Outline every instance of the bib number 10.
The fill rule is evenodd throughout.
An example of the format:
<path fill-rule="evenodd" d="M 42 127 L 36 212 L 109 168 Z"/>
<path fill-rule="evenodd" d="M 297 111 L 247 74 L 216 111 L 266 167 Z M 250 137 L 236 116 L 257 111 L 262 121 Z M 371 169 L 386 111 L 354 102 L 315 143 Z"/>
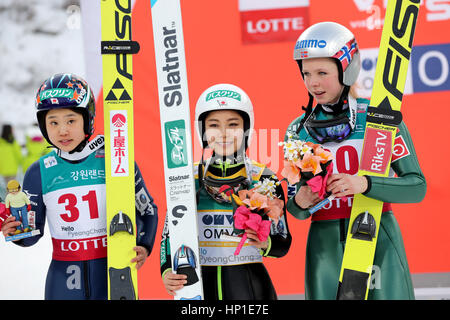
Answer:
<path fill-rule="evenodd" d="M 64 204 L 66 212 L 60 215 L 62 219 L 66 222 L 75 222 L 79 217 L 80 212 L 78 206 L 77 208 L 78 202 L 78 197 L 74 194 L 69 193 L 61 195 L 58 199 L 58 204 Z M 81 197 L 81 202 L 87 202 L 89 209 L 90 218 L 95 219 L 99 218 L 97 198 L 96 191 L 92 190 L 86 194 Z"/>
<path fill-rule="evenodd" d="M 335 159 L 336 168 L 339 173 L 345 173 L 350 175 L 354 175 L 358 172 L 359 164 L 358 155 L 357 151 L 355 147 L 350 145 L 342 146 L 336 150 Z"/>

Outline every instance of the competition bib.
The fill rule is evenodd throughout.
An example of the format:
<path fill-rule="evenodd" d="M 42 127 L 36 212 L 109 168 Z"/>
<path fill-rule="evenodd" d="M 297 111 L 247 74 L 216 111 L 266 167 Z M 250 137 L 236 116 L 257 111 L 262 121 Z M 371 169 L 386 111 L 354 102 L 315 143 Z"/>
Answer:
<path fill-rule="evenodd" d="M 106 205 L 104 158 L 100 151 L 92 153 L 83 161 L 79 163 L 70 163 L 62 159 L 54 152 L 40 159 L 43 199 L 46 208 L 46 213 L 53 244 L 53 260 L 78 261 L 106 257 Z"/>
<path fill-rule="evenodd" d="M 230 235 L 233 233 L 233 214 L 232 210 L 218 210 L 198 210 L 199 241 L 200 255 L 200 265 L 219 266 L 234 265 L 258 262 L 262 262 L 262 257 L 259 249 L 248 244 L 244 244 L 238 256 L 234 254 L 238 242 L 220 240 L 221 234 Z"/>
<path fill-rule="evenodd" d="M 332 153 L 335 158 L 333 161 L 333 174 L 342 173 L 351 175 L 355 175 L 358 173 L 359 165 L 359 160 L 361 156 L 365 129 L 367 104 L 350 99 L 352 103 L 356 103 L 356 122 L 354 131 L 348 139 L 341 143 L 333 142 L 328 142 L 324 148 Z M 346 201 L 340 198 L 335 198 L 319 210 L 314 213 L 313 219 L 319 219 L 319 217 L 328 218 L 347 216 L 351 215 L 350 214 L 353 200 L 353 196 L 349 196 Z M 297 190 L 295 185 L 288 185 L 288 196 L 291 197 L 295 195 Z M 318 143 L 314 140 L 303 131 L 300 131 L 303 133 L 300 139 L 316 143 Z M 393 176 L 394 173 L 392 169 L 389 176 Z M 296 131 L 295 126 L 291 130 Z"/>
<path fill-rule="evenodd" d="M 106 257 L 106 218 L 105 185 L 100 185 L 81 186 L 57 190 L 44 195 L 44 202 L 47 206 L 47 217 L 53 244 L 53 259 L 70 261 L 86 260 Z"/>
<path fill-rule="evenodd" d="M 335 156 L 333 170 L 333 174 L 344 173 L 354 175 L 358 172 L 359 162 L 363 143 L 362 139 L 351 139 L 347 140 L 345 145 L 337 143 L 327 143 L 326 149 L 330 151 Z M 340 198 L 336 198 L 316 212 L 314 215 L 318 216 L 322 214 L 331 214 L 339 216 L 346 214 L 350 214 L 353 196 L 349 197 L 348 196 L 346 201 Z"/>
<path fill-rule="evenodd" d="M 200 265 L 219 266 L 236 265 L 249 263 L 262 262 L 262 256 L 259 249 L 249 244 L 244 244 L 238 256 L 234 254 L 238 243 L 233 241 L 228 241 L 220 239 L 221 235 L 232 235 L 233 231 L 233 213 L 231 204 L 223 204 L 215 202 L 208 194 L 201 192 L 197 210 L 197 215 L 199 231 L 199 239 L 200 261 Z M 247 164 L 247 171 L 251 176 L 253 185 L 259 180 L 265 166 L 252 161 Z M 195 164 L 194 168 L 199 167 Z M 196 186 L 198 189 L 198 181 Z"/>

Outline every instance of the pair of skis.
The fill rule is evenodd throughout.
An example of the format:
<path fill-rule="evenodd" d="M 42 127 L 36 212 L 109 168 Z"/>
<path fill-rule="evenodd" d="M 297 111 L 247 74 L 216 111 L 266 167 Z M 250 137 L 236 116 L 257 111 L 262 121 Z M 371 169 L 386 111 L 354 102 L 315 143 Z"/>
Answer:
<path fill-rule="evenodd" d="M 113 300 L 118 299 L 137 299 L 137 272 L 135 266 L 129 262 L 135 255 L 133 248 L 136 244 L 134 168 L 133 86 L 132 55 L 139 51 L 139 44 L 131 39 L 131 17 L 132 7 L 131 0 L 101 0 L 104 126 L 105 134 L 105 157 L 108 253 L 108 298 Z M 203 294 L 199 258 L 196 212 L 195 189 L 193 170 L 189 104 L 180 4 L 179 0 L 151 0 L 160 107 L 163 146 L 167 207 L 170 225 L 172 265 L 176 273 L 184 273 L 188 275 L 188 284 L 177 293 L 176 299 L 203 299 Z"/>
<path fill-rule="evenodd" d="M 402 115 L 400 111 L 415 29 L 419 10 L 420 0 L 389 0 L 387 5 L 379 52 L 370 104 L 368 108 L 365 134 L 362 155 L 360 161 L 358 176 L 366 175 L 371 176 L 387 177 L 389 173 L 394 142 L 398 126 L 402 120 Z M 340 275 L 337 299 L 342 300 L 362 300 L 367 299 L 382 212 L 383 202 L 369 198 L 361 194 L 356 194 L 353 203 Z"/>
<path fill-rule="evenodd" d="M 163 143 L 167 208 L 169 216 L 169 228 L 171 236 L 171 253 L 176 273 L 185 271 L 196 280 L 178 292 L 176 299 L 201 299 L 203 295 L 198 253 L 195 190 L 192 163 L 192 152 L 188 94 L 180 4 L 178 0 L 151 0 Z M 108 231 L 108 264 L 110 298 L 137 298 L 137 287 L 136 270 L 128 265 L 134 253 L 135 237 L 131 232 L 135 229 L 134 212 L 134 173 L 133 133 L 132 80 L 132 53 L 136 53 L 136 43 L 131 42 L 131 1 L 124 7 L 116 1 L 106 0 L 102 2 L 102 41 L 114 41 L 104 44 L 109 54 L 103 54 L 105 131 L 106 141 L 106 156 Z M 363 151 L 358 174 L 386 177 L 389 173 L 392 152 L 397 126 L 401 121 L 401 105 L 418 13 L 420 0 L 389 0 L 381 40 L 373 90 L 367 120 Z M 357 194 L 354 199 L 339 283 L 338 299 L 367 299 L 381 216 L 383 202 Z M 127 196 L 121 190 L 131 190 Z M 111 228 L 114 218 L 118 224 Z"/>

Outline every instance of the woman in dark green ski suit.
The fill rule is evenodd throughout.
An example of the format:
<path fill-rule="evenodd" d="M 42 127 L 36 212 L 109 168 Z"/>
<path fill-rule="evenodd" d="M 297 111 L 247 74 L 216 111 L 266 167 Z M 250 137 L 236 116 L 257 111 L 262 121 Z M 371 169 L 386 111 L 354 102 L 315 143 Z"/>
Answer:
<path fill-rule="evenodd" d="M 306 250 L 305 289 L 306 299 L 336 299 L 340 272 L 346 240 L 353 195 L 359 193 L 384 202 L 383 210 L 374 261 L 368 299 L 415 299 L 410 273 L 400 230 L 391 208 L 391 203 L 412 203 L 419 202 L 424 198 L 426 191 L 426 182 L 418 162 L 410 135 L 406 126 L 403 122 L 398 126 L 389 177 L 357 176 L 365 131 L 368 100 L 356 98 L 350 86 L 356 81 L 360 68 L 360 58 L 357 43 L 352 33 L 341 25 L 331 22 L 321 22 L 306 29 L 299 38 L 294 51 L 294 59 L 297 61 L 310 98 L 305 114 L 295 119 L 288 127 L 285 140 L 291 135 L 302 140 L 321 144 L 333 153 L 334 159 L 333 173 L 327 182 L 327 190 L 337 197 L 330 203 L 311 215 L 307 209 L 320 201 L 317 193 L 313 193 L 309 186 L 289 186 L 287 210 L 295 217 L 303 220 L 311 217 L 311 223 Z M 318 104 L 312 108 L 314 98 Z"/>

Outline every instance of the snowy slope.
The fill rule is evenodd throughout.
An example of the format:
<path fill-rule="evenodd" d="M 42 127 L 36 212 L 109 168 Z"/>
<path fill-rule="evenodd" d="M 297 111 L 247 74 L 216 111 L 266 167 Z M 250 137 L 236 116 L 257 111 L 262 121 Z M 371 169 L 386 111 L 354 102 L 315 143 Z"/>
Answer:
<path fill-rule="evenodd" d="M 35 121 L 34 104 L 34 97 L 39 86 L 43 81 L 54 73 L 63 72 L 73 72 L 84 78 L 85 74 L 82 36 L 78 0 L 0 0 L 0 50 L 1 54 L 0 67 L 0 124 L 12 122 L 18 134 L 27 126 Z"/>
<path fill-rule="evenodd" d="M 23 141 L 23 136 L 30 125 L 35 121 L 34 98 L 39 85 L 52 74 L 62 72 L 71 72 L 85 78 L 83 42 L 78 0 L 0 0 L 0 125 L 7 123 L 13 124 L 18 141 Z M 7 299 L 43 299 L 46 274 L 51 257 L 51 241 L 47 228 L 45 235 L 35 246 L 28 248 L 22 248 L 10 243 L 6 243 L 3 236 L 0 236 L 0 272 L 3 276 L 0 282 L 0 300 Z"/>

